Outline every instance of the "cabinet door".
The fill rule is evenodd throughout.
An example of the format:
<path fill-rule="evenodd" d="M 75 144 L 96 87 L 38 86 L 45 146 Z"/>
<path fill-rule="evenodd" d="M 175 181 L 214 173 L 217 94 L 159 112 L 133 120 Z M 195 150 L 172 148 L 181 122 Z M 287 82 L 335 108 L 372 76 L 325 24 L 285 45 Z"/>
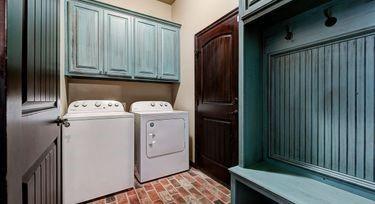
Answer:
<path fill-rule="evenodd" d="M 136 18 L 135 21 L 135 77 L 142 78 L 156 78 L 157 76 L 158 65 L 157 60 L 157 33 L 158 29 L 157 23 L 143 19 Z"/>
<path fill-rule="evenodd" d="M 178 28 L 165 25 L 160 25 L 159 28 L 159 35 L 158 33 L 159 41 L 158 39 L 159 45 L 159 61 L 158 59 L 159 65 L 159 78 L 163 79 L 174 80 L 179 80 L 179 53 L 180 55 L 179 48 L 179 30 Z"/>
<path fill-rule="evenodd" d="M 132 76 L 133 62 L 132 51 L 133 53 L 132 38 L 132 17 L 121 13 L 109 11 L 104 11 L 104 29 L 105 33 L 104 48 L 104 66 L 105 74 L 112 76 Z"/>
<path fill-rule="evenodd" d="M 102 55 L 101 50 L 102 36 L 102 20 L 103 10 L 97 7 L 91 6 L 86 4 L 75 2 L 69 2 L 69 42 L 68 40 L 69 48 L 69 72 L 87 74 L 98 74 L 102 72 Z"/>

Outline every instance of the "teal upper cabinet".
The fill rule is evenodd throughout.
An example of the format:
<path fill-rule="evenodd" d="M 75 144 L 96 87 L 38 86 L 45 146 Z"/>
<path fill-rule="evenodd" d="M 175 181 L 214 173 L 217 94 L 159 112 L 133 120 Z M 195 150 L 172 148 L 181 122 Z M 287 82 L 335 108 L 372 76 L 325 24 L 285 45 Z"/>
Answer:
<path fill-rule="evenodd" d="M 69 9 L 70 13 L 69 18 L 69 38 L 68 42 L 69 52 L 69 72 L 75 73 L 90 74 L 100 74 L 102 71 L 102 52 L 101 54 L 102 46 L 101 48 L 102 22 L 103 10 L 97 7 L 77 2 L 69 2 Z"/>
<path fill-rule="evenodd" d="M 67 12 L 68 18 L 66 29 L 67 37 L 67 63 L 66 75 L 70 77 L 90 77 L 112 79 L 146 81 L 175 82 L 179 82 L 180 65 L 179 58 L 180 52 L 179 43 L 179 34 L 181 25 L 120 8 L 96 1 L 88 0 L 67 0 L 68 6 Z"/>
<path fill-rule="evenodd" d="M 179 29 L 166 25 L 160 25 L 158 31 L 158 42 L 160 43 L 159 48 L 160 48 L 159 53 L 159 76 L 161 79 L 178 80 L 179 78 L 179 51 L 178 53 L 179 47 Z"/>
<path fill-rule="evenodd" d="M 157 78 L 158 70 L 158 62 L 157 58 L 158 50 L 157 34 L 158 32 L 158 24 L 155 22 L 143 19 L 137 18 L 135 21 L 135 77 L 146 78 Z"/>
<path fill-rule="evenodd" d="M 113 76 L 124 76 L 131 77 L 133 72 L 133 55 L 132 57 L 133 42 L 132 37 L 133 39 L 132 31 L 133 17 L 117 12 L 109 11 L 105 10 L 104 13 L 104 39 L 104 69 L 106 75 Z"/>

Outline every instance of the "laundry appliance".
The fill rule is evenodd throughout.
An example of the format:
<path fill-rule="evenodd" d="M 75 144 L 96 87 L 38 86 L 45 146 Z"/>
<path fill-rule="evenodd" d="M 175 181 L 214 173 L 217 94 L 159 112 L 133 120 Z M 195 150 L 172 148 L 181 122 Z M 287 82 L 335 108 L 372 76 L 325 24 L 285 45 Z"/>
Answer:
<path fill-rule="evenodd" d="M 138 180 L 142 183 L 148 181 L 180 172 L 185 171 L 189 169 L 189 146 L 188 113 L 185 111 L 177 111 L 173 109 L 170 103 L 161 101 L 142 101 L 133 103 L 130 108 L 130 112 L 134 113 L 135 119 L 135 174 Z"/>
<path fill-rule="evenodd" d="M 92 100 L 78 101 L 70 103 L 67 114 L 63 117 L 62 146 L 62 158 L 63 204 L 79 203 L 130 188 L 134 186 L 134 115 L 124 111 L 124 107 L 120 102 L 114 101 Z"/>

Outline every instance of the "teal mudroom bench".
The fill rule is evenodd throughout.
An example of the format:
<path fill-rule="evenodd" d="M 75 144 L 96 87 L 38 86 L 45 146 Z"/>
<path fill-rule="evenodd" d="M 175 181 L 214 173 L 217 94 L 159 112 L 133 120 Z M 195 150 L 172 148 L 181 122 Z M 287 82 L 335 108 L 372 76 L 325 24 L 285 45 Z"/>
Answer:
<path fill-rule="evenodd" d="M 232 192 L 236 192 L 232 196 L 232 203 L 312 203 L 310 204 L 317 203 L 360 204 L 374 204 L 374 201 L 352 193 L 305 176 L 301 174 L 286 170 L 271 164 L 263 163 L 259 163 L 250 168 L 244 168 L 237 166 L 230 169 L 232 175 L 231 180 L 231 184 Z"/>
<path fill-rule="evenodd" d="M 339 203 L 375 203 L 375 32 L 375 1 L 371 0 L 240 0 L 240 14 L 239 31 L 240 35 L 239 101 L 239 166 L 230 168 L 231 178 L 232 203 Z"/>

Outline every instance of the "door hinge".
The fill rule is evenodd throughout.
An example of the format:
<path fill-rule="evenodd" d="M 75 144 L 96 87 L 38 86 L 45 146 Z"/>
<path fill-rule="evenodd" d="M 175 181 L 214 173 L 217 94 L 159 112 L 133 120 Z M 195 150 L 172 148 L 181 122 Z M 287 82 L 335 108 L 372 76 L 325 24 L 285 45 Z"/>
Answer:
<path fill-rule="evenodd" d="M 200 54 L 201 51 L 199 50 L 195 50 L 195 58 L 198 58 Z"/>

